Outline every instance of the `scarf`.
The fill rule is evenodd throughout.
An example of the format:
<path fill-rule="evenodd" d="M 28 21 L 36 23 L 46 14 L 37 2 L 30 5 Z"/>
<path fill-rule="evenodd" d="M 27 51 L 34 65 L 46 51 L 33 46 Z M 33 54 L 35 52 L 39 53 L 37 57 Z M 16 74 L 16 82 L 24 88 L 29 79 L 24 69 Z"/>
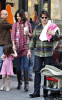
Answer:
<path fill-rule="evenodd" d="M 16 37 L 16 41 L 15 39 L 16 45 L 18 54 L 22 49 L 23 47 L 23 40 L 22 33 L 20 25 L 21 23 L 22 25 L 23 21 L 15 23 L 17 24 L 16 27 L 17 25 Z M 20 45 L 21 43 L 21 47 Z"/>

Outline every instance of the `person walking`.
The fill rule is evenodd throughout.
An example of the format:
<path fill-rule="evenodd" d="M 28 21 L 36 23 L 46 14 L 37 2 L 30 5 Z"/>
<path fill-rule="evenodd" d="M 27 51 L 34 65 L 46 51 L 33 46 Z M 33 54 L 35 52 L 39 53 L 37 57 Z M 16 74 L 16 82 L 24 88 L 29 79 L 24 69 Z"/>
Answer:
<path fill-rule="evenodd" d="M 3 46 L 7 44 L 11 43 L 11 38 L 10 29 L 12 28 L 12 24 L 8 23 L 6 20 L 8 16 L 8 12 L 6 10 L 2 10 L 1 12 L 0 25 L 0 71 L 1 73 L 2 61 L 1 57 L 3 53 Z M 1 79 L 1 74 L 0 77 Z"/>
<path fill-rule="evenodd" d="M 29 61 L 27 57 L 28 45 L 29 41 L 27 41 L 27 38 L 30 38 L 32 35 L 31 27 L 30 23 L 26 21 L 25 13 L 24 13 L 23 9 L 21 10 L 17 10 L 15 14 L 15 18 L 16 22 L 13 24 L 12 29 L 11 38 L 14 50 L 15 48 L 16 50 L 18 55 L 16 59 L 15 57 L 15 61 L 17 70 L 17 76 L 18 84 L 17 89 L 19 89 L 19 91 L 22 85 L 22 75 L 20 74 L 22 74 L 21 70 L 21 66 L 22 60 L 23 58 L 23 64 L 24 78 L 24 90 L 27 91 L 28 91 L 28 78 L 29 74 L 28 67 L 28 63 Z"/>
<path fill-rule="evenodd" d="M 1 72 L 0 74 L 2 75 L 2 87 L 0 89 L 1 91 L 4 90 L 5 86 L 5 75 L 7 75 L 7 84 L 8 82 L 7 87 L 6 91 L 9 91 L 10 89 L 10 75 L 14 75 L 13 71 L 13 67 L 12 60 L 15 58 L 13 57 L 17 57 L 17 55 L 16 51 L 14 51 L 11 44 L 7 44 L 9 45 L 5 45 L 3 48 L 3 56 L 2 54 L 1 58 L 3 61 Z"/>
<path fill-rule="evenodd" d="M 31 50 L 31 56 L 29 60 L 29 66 L 28 64 L 29 72 L 29 81 L 33 81 L 32 76 L 33 69 L 34 63 L 34 50 L 35 49 Z M 25 14 L 26 17 L 28 22 L 30 22 L 32 29 L 32 34 L 34 30 L 36 25 L 37 25 L 37 23 L 33 21 L 32 20 L 30 17 L 30 12 L 26 11 Z"/>
<path fill-rule="evenodd" d="M 42 69 L 42 65 L 43 61 L 46 66 L 46 64 L 51 65 L 52 61 L 53 49 L 54 40 L 55 42 L 56 40 L 59 36 L 59 33 L 57 28 L 55 32 L 51 30 L 48 30 L 48 28 L 46 29 L 45 27 L 47 26 L 49 18 L 48 12 L 43 10 L 40 14 L 41 23 L 38 25 L 37 26 L 34 31 L 33 34 L 29 47 L 29 49 L 27 54 L 28 60 L 31 56 L 31 50 L 35 48 L 35 61 L 34 59 L 35 72 L 34 87 L 34 93 L 29 95 L 29 96 L 33 98 L 36 97 L 40 97 L 40 90 L 41 76 L 40 70 Z M 52 35 L 52 37 L 49 42 L 48 39 L 43 41 L 42 39 L 44 38 L 45 38 L 45 35 L 43 37 L 41 40 L 40 36 L 41 38 L 41 34 L 45 34 L 47 33 L 48 31 L 48 34 Z M 44 89 L 43 91 L 44 97 L 47 96 L 47 93 Z M 46 77 L 44 80 L 44 87 L 46 84 Z M 46 31 L 46 33 L 44 32 Z"/>

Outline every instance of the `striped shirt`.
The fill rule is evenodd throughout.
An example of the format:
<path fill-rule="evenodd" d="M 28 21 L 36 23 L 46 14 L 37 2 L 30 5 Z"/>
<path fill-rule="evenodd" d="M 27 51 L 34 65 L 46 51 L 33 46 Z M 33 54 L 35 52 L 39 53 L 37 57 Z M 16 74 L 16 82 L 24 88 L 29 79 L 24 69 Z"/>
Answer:
<path fill-rule="evenodd" d="M 53 55 L 53 44 L 55 40 L 59 37 L 59 34 L 57 30 L 54 37 L 53 35 L 52 38 L 50 42 L 46 41 L 41 41 L 39 38 L 40 35 L 43 29 L 43 27 L 40 23 L 39 26 L 38 24 L 34 30 L 33 35 L 29 46 L 29 50 L 30 48 L 31 50 L 35 48 L 35 55 L 41 57 L 48 57 Z"/>

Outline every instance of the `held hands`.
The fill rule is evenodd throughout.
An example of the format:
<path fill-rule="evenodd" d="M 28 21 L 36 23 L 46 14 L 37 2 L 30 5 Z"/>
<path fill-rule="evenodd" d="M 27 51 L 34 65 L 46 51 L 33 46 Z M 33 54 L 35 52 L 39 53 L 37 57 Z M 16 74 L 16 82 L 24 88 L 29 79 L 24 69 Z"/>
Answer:
<path fill-rule="evenodd" d="M 31 56 L 31 50 L 29 48 L 27 55 L 28 60 Z"/>
<path fill-rule="evenodd" d="M 1 58 L 3 60 L 5 60 L 5 55 L 2 55 Z"/>

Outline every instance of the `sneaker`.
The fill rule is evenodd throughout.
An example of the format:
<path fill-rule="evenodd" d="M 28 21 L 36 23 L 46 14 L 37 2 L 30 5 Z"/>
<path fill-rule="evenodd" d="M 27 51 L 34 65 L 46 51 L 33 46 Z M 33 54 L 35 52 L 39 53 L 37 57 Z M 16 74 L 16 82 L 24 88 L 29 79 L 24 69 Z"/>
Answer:
<path fill-rule="evenodd" d="M 0 89 L 0 91 L 4 91 L 5 89 L 5 87 L 3 85 Z"/>
<path fill-rule="evenodd" d="M 22 77 L 22 81 L 24 81 L 24 77 Z"/>
<path fill-rule="evenodd" d="M 9 90 L 10 92 L 10 88 L 7 87 L 6 91 L 8 92 Z"/>
<path fill-rule="evenodd" d="M 33 79 L 31 78 L 29 78 L 29 81 L 33 81 Z"/>

